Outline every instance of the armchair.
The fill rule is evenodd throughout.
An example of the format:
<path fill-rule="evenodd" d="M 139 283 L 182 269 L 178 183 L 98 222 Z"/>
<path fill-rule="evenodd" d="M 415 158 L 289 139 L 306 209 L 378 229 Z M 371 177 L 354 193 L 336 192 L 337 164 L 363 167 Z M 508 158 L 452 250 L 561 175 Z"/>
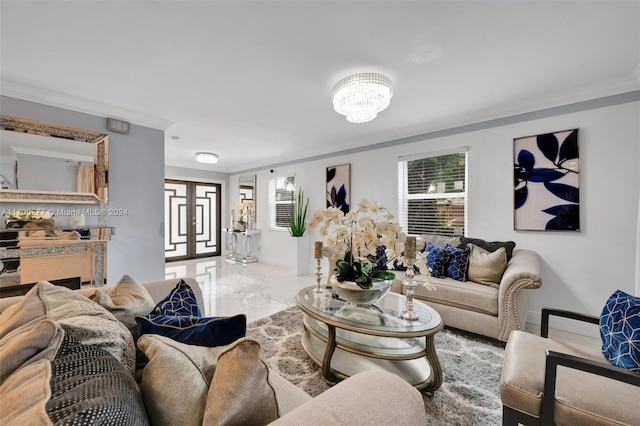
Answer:
<path fill-rule="evenodd" d="M 599 318 L 568 311 L 552 309 L 543 309 L 540 336 L 520 331 L 513 331 L 505 349 L 505 357 L 501 381 L 501 395 L 503 406 L 503 425 L 531 425 L 638 424 L 637 405 L 640 400 L 640 374 L 611 365 L 604 357 L 598 348 L 591 348 L 548 338 L 550 315 L 595 324 L 599 324 Z"/>

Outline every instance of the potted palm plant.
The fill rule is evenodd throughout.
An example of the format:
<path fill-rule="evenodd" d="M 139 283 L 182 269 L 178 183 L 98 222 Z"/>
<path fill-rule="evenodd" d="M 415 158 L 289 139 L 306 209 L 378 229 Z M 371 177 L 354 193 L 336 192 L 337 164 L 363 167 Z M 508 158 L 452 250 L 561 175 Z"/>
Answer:
<path fill-rule="evenodd" d="M 290 222 L 289 231 L 292 237 L 302 237 L 306 230 L 306 215 L 307 217 L 309 199 L 307 198 L 305 202 L 303 190 L 299 189 L 297 196 L 295 200 L 295 205 L 290 217 Z"/>

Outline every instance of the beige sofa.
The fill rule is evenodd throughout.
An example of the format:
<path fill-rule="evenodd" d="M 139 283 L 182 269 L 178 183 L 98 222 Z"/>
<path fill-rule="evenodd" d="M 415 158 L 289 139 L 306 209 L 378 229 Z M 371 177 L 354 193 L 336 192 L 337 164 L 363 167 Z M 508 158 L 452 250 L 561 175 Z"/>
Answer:
<path fill-rule="evenodd" d="M 393 374 L 372 371 L 356 375 L 338 384 L 317 397 L 313 398 L 280 376 L 274 371 L 268 368 L 268 384 L 264 387 L 275 396 L 278 418 L 271 424 L 284 425 L 317 425 L 340 424 L 359 425 L 384 424 L 423 425 L 427 422 L 422 395 L 414 388 Z M 0 387 L 1 403 L 3 408 L 0 412 L 0 424 L 15 424 L 17 420 L 21 423 L 28 419 L 18 406 L 18 402 L 26 400 L 24 392 L 7 389 L 13 386 L 11 377 L 27 367 L 21 366 L 12 376 L 4 377 Z M 175 287 L 177 279 L 142 283 L 156 304 Z M 0 370 L 6 371 L 11 362 L 5 351 L 11 344 L 4 344 L 5 337 L 11 334 L 0 328 Z M 171 395 L 174 401 L 169 410 L 185 409 L 189 412 L 197 409 L 187 405 L 195 403 L 190 399 L 179 395 Z M 0 315 L 12 313 L 6 309 L 21 301 L 24 296 L 0 299 Z M 147 413 L 152 424 L 173 424 L 168 419 L 157 413 Z M 196 281 L 191 278 L 185 278 L 185 282 L 193 288 L 200 305 L 203 306 L 202 294 Z M 173 365 L 169 369 L 183 376 L 191 365 Z M 89 297 L 95 292 L 95 288 L 86 288 L 74 292 Z M 218 381 L 227 376 L 215 369 L 211 383 L 213 387 L 218 373 Z M 193 352 L 209 350 L 186 345 L 180 347 Z M 241 410 L 250 410 L 249 404 L 241 406 Z M 231 394 L 231 401 L 236 401 L 236 395 Z M 45 414 L 43 424 L 49 424 Z M 145 385 L 144 372 L 141 387 Z M 389 395 L 393 395 L 393 402 L 389 401 Z M 172 385 L 165 392 L 172 392 Z M 26 423 L 34 423 L 32 417 Z M 179 424 L 191 424 L 180 420 Z M 53 305 L 46 308 L 56 309 Z M 118 322 L 114 316 L 113 321 Z M 150 362 L 145 368 L 149 368 Z"/>
<path fill-rule="evenodd" d="M 539 258 L 536 252 L 525 249 L 516 249 L 508 263 L 498 287 L 494 287 L 469 281 L 457 281 L 451 278 L 428 278 L 436 290 L 429 290 L 423 286 L 415 288 L 415 299 L 426 302 L 438 312 L 447 326 L 475 333 L 506 342 L 512 330 L 523 330 L 526 323 L 528 301 L 526 289 L 540 288 L 541 283 L 539 268 Z M 391 290 L 400 293 L 402 285 L 395 283 Z"/>

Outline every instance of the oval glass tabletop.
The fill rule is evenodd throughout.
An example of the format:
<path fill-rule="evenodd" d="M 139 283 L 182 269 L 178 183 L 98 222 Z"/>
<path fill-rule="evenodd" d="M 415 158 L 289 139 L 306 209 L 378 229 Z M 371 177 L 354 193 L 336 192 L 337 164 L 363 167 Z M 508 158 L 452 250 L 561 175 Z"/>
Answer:
<path fill-rule="evenodd" d="M 360 306 L 354 305 L 340 298 L 328 288 L 321 293 L 314 292 L 314 287 L 309 287 L 299 291 L 296 300 L 301 309 L 311 316 L 329 324 L 335 325 L 340 328 L 361 332 L 373 331 L 378 336 L 400 337 L 404 334 L 411 336 L 427 335 L 438 329 L 442 322 L 440 315 L 433 309 L 423 303 L 414 300 L 413 310 L 420 316 L 417 321 L 406 321 L 399 316 L 406 310 L 405 304 L 406 300 L 404 296 L 394 293 L 389 293 L 376 303 L 369 306 Z"/>

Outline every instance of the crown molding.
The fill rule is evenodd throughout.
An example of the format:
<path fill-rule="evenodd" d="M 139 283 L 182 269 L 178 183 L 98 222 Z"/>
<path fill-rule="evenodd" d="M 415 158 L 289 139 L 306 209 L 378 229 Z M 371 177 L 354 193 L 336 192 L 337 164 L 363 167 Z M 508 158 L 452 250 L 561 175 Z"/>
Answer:
<path fill-rule="evenodd" d="M 0 83 L 0 95 L 6 96 L 51 106 L 72 110 L 78 112 L 94 115 L 121 119 L 139 125 L 161 130 L 165 130 L 176 123 L 165 119 L 149 116 L 100 102 L 78 96 L 63 93 L 2 80 Z"/>
<path fill-rule="evenodd" d="M 629 77 L 611 80 L 586 87 L 580 90 L 568 92 L 550 96 L 502 105 L 498 108 L 489 108 L 480 113 L 475 112 L 464 115 L 459 115 L 439 120 L 432 121 L 428 126 L 420 129 L 420 133 L 428 133 L 501 119 L 554 108 L 568 106 L 578 103 L 640 90 L 640 81 L 634 75 Z M 640 73 L 640 64 L 638 70 Z"/>

